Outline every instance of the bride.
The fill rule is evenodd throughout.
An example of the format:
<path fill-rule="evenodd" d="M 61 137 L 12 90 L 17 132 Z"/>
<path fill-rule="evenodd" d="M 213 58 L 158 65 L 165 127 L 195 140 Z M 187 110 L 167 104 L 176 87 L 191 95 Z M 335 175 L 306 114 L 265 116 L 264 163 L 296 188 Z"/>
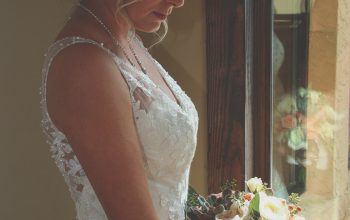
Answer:
<path fill-rule="evenodd" d="M 186 203 L 190 166 L 194 155 L 197 140 L 198 118 L 197 112 L 191 100 L 163 68 L 148 52 L 134 30 L 150 33 L 157 31 L 174 9 L 183 6 L 185 0 L 84 0 L 79 3 L 47 52 L 43 68 L 41 92 L 42 126 L 47 138 L 52 156 L 67 184 L 76 207 L 77 220 L 167 220 L 185 220 L 184 208 Z"/>

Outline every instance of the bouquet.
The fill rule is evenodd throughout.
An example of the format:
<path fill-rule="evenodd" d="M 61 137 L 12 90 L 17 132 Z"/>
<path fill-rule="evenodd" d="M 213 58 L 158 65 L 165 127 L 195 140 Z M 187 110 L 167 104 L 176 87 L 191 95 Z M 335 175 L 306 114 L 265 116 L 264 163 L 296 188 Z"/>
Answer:
<path fill-rule="evenodd" d="M 286 142 L 291 149 L 295 150 L 307 148 L 307 138 L 332 139 L 335 131 L 335 122 L 339 116 L 337 114 L 333 108 L 329 105 L 329 101 L 327 96 L 320 92 L 315 90 L 299 87 L 295 96 L 287 95 L 282 96 L 280 101 L 277 106 L 275 116 L 280 119 L 276 121 L 279 125 L 280 132 L 278 138 L 280 142 Z M 305 125 L 307 120 L 307 126 Z"/>
<path fill-rule="evenodd" d="M 315 163 L 321 169 L 325 169 L 325 165 L 320 164 L 319 157 L 327 153 L 327 148 L 332 146 L 330 143 L 334 138 L 335 131 L 337 130 L 337 122 L 341 120 L 342 116 L 338 114 L 330 104 L 330 97 L 329 97 L 321 92 L 307 88 L 301 87 L 297 89 L 296 94 L 292 95 L 287 94 L 282 96 L 276 107 L 276 111 L 274 112 L 276 137 L 277 142 L 281 144 L 280 146 L 287 146 L 290 150 L 295 152 L 308 150 L 309 155 L 305 155 L 300 158 L 295 158 L 288 155 L 288 161 L 290 164 L 306 166 Z M 308 143 L 312 143 L 317 147 L 311 149 Z M 288 150 L 284 149 L 279 149 L 280 152 L 285 152 Z"/>
<path fill-rule="evenodd" d="M 246 182 L 249 192 L 242 192 L 234 190 L 236 186 L 235 181 L 227 182 L 221 188 L 222 192 L 218 194 L 211 194 L 206 198 L 196 193 L 194 189 L 190 187 L 187 202 L 186 213 L 189 219 L 194 220 L 306 220 L 301 214 L 301 207 L 298 205 L 300 201 L 298 194 L 292 193 L 289 197 L 289 201 L 279 198 L 273 196 L 273 192 L 271 188 L 267 188 L 267 184 L 262 182 L 261 178 L 254 177 Z"/>

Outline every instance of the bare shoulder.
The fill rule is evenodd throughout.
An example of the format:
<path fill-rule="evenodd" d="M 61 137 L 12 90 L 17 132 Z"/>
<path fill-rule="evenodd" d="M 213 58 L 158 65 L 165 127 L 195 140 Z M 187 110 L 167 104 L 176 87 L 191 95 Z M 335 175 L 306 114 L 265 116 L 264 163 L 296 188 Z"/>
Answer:
<path fill-rule="evenodd" d="M 49 113 L 55 124 L 65 134 L 95 191 L 109 219 L 138 219 L 141 215 L 145 219 L 156 220 L 157 216 L 152 203 L 151 196 L 148 190 L 146 175 L 144 171 L 142 155 L 137 133 L 133 118 L 129 89 L 116 64 L 110 56 L 100 48 L 87 44 L 82 44 L 67 48 L 60 52 L 54 60 L 48 76 L 47 91 L 47 100 Z M 125 198 L 120 200 L 114 198 Z M 139 210 L 135 214 L 134 210 Z"/>
<path fill-rule="evenodd" d="M 62 128 L 66 126 L 64 119 L 68 118 L 66 114 L 71 114 L 75 113 L 79 115 L 88 108 L 94 107 L 96 103 L 102 105 L 96 101 L 109 103 L 112 101 L 119 103 L 119 108 L 125 107 L 130 108 L 129 92 L 124 79 L 116 63 L 108 53 L 98 46 L 86 43 L 80 43 L 68 47 L 64 49 L 54 58 L 49 71 L 47 85 L 47 98 L 49 112 L 55 123 Z"/>

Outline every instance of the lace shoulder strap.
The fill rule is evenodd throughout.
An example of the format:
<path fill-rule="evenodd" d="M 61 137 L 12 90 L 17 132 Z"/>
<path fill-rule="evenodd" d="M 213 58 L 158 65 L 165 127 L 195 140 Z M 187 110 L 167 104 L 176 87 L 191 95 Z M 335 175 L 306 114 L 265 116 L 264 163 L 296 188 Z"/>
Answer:
<path fill-rule="evenodd" d="M 41 99 L 41 106 L 43 115 L 43 119 L 42 124 L 44 128 L 44 132 L 49 135 L 53 133 L 55 134 L 60 133 L 59 131 L 52 121 L 49 115 L 47 108 L 46 93 L 47 93 L 46 88 L 49 69 L 56 55 L 61 51 L 66 48 L 72 45 L 77 44 L 86 43 L 94 45 L 98 47 L 107 52 L 116 63 L 121 72 L 123 77 L 128 85 L 130 90 L 130 94 L 133 94 L 135 88 L 142 87 L 138 81 L 130 73 L 130 67 L 123 59 L 119 57 L 109 49 L 103 46 L 103 43 L 99 43 L 93 40 L 81 37 L 75 36 L 67 37 L 57 41 L 50 46 L 49 47 L 46 54 L 44 55 L 45 57 L 42 69 L 42 80 L 40 89 Z"/>
<path fill-rule="evenodd" d="M 48 73 L 50 67 L 53 60 L 58 53 L 64 49 L 72 45 L 82 43 L 87 43 L 95 45 L 100 48 L 107 52 L 110 56 L 114 58 L 118 56 L 111 51 L 103 46 L 103 43 L 99 43 L 93 40 L 85 38 L 73 36 L 74 37 L 67 37 L 57 41 L 51 45 L 48 49 L 46 55 L 45 53 L 45 58 L 42 70 L 43 75 L 42 76 L 42 81 L 43 83 L 41 89 L 43 95 L 46 100 L 46 95 L 44 91 L 46 90 L 47 73 Z"/>

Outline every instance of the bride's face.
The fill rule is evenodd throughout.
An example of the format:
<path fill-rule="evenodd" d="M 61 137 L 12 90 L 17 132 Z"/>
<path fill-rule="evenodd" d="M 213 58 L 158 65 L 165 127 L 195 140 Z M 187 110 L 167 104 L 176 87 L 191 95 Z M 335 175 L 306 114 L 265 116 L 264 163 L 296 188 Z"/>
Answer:
<path fill-rule="evenodd" d="M 126 11 L 130 20 L 133 24 L 136 30 L 144 32 L 154 32 L 158 30 L 162 22 L 166 20 L 171 13 L 174 8 L 178 8 L 184 6 L 184 0 L 138 0 L 138 1 L 126 7 Z"/>

